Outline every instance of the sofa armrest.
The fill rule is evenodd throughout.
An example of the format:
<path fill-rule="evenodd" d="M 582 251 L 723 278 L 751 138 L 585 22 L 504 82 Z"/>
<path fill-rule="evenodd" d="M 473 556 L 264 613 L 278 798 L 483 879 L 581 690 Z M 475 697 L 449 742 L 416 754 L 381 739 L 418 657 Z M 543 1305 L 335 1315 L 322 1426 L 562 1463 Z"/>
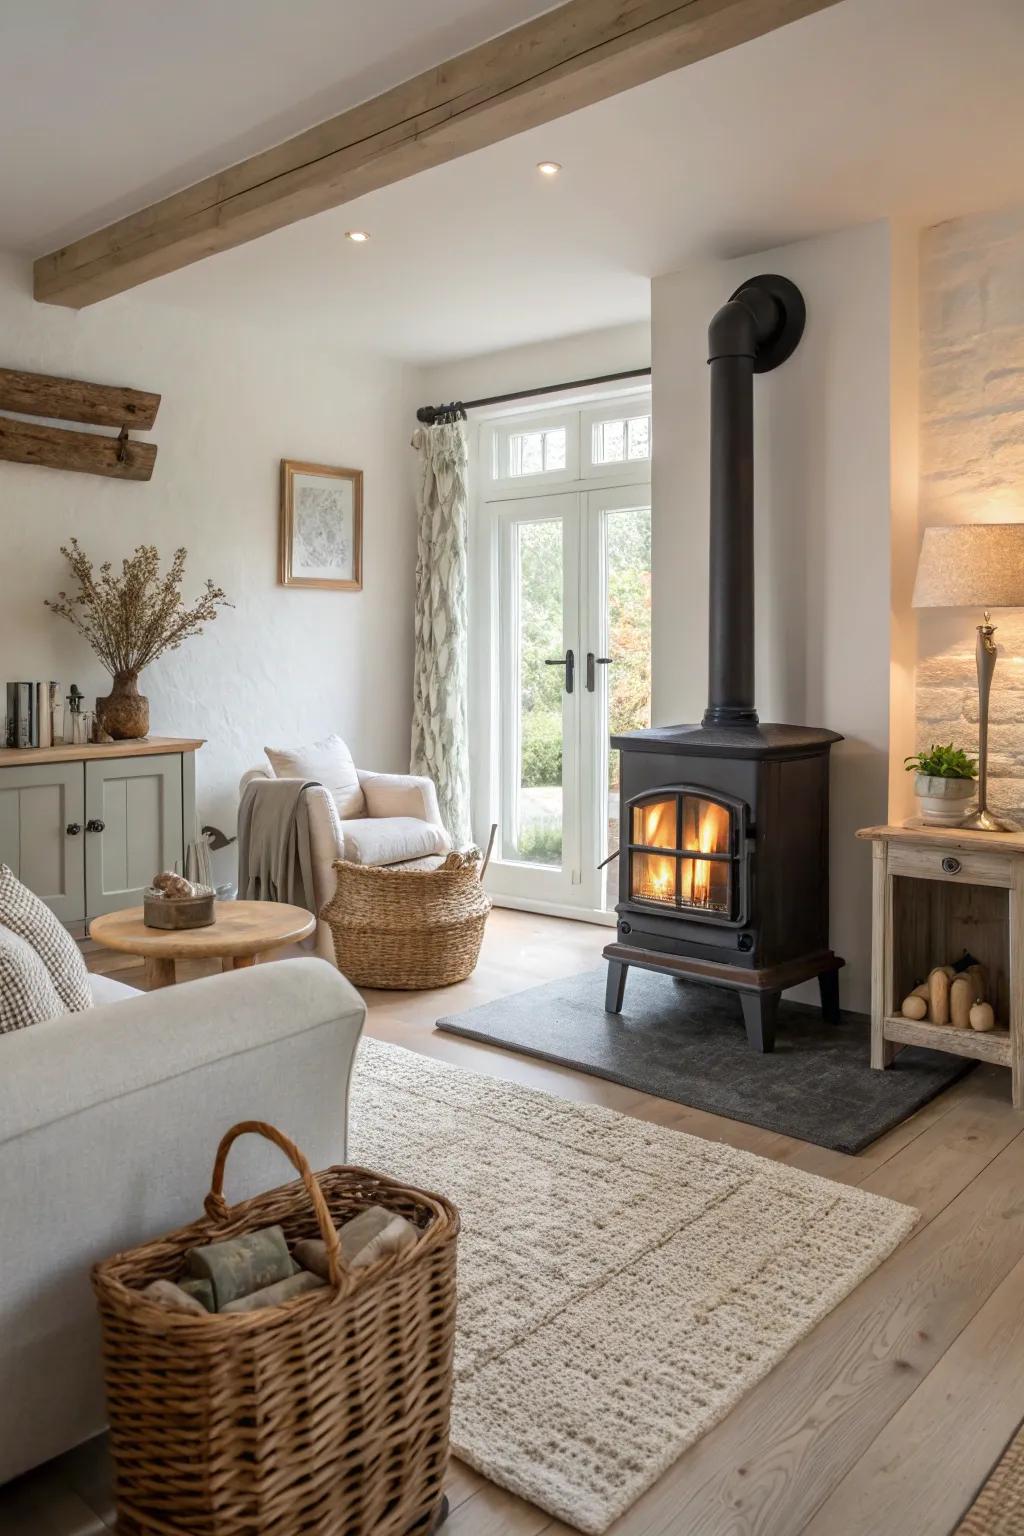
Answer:
<path fill-rule="evenodd" d="M 432 779 L 422 776 L 367 772 L 359 769 L 358 776 L 365 797 L 368 816 L 374 818 L 410 817 L 442 827 L 436 791 Z"/>
<path fill-rule="evenodd" d="M 86 1112 L 103 1103 L 133 1095 L 242 1055 L 266 1049 L 311 1031 L 325 1029 L 350 1068 L 367 1009 L 358 993 L 334 968 L 317 959 L 306 958 L 266 964 L 125 998 L 18 1032 L 4 1039 L 4 1072 L 0 1076 L 0 1148 L 16 1138 Z M 348 1070 L 338 1084 L 340 1125 L 344 1124 Z M 257 1104 L 248 1118 L 260 1118 Z M 301 1141 L 301 1127 L 292 1128 Z"/>

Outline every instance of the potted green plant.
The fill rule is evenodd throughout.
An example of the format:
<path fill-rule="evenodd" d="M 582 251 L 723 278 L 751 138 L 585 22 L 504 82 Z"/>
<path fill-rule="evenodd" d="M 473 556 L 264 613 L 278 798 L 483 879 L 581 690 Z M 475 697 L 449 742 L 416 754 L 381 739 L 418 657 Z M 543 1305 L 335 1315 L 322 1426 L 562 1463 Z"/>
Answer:
<path fill-rule="evenodd" d="M 945 745 L 933 744 L 929 749 L 907 757 L 905 761 L 906 771 L 915 773 L 914 789 L 917 795 L 923 822 L 928 825 L 957 826 L 963 821 L 967 812 L 967 801 L 973 797 L 978 772 L 977 761 L 950 743 Z"/>

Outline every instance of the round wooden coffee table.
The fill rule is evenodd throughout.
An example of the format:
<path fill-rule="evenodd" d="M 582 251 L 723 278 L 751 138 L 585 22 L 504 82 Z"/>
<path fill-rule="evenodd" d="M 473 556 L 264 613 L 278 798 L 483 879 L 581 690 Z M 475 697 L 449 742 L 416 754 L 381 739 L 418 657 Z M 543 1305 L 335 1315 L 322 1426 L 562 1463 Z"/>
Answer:
<path fill-rule="evenodd" d="M 304 908 L 275 902 L 231 901 L 215 903 L 215 923 L 205 927 L 176 932 L 145 927 L 141 906 L 99 916 L 90 923 L 89 937 L 111 950 L 137 955 L 145 959 L 148 986 L 153 989 L 175 983 L 175 960 L 221 958 L 224 970 L 251 967 L 260 953 L 300 941 L 312 933 L 317 923 L 314 915 Z"/>

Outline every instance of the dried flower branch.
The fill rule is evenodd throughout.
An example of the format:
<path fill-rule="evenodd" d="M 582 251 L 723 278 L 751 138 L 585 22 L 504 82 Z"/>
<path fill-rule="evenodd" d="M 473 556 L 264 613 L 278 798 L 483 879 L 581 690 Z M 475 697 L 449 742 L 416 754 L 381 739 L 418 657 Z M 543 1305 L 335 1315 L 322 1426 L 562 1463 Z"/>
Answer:
<path fill-rule="evenodd" d="M 177 649 L 185 640 L 201 633 L 205 624 L 215 620 L 219 606 L 231 606 L 223 590 L 208 579 L 202 594 L 191 607 L 184 607 L 181 591 L 187 553 L 183 547 L 176 550 L 169 569 L 161 575 L 159 554 L 154 546 L 138 546 L 131 558 L 124 558 L 120 575 L 113 574 L 111 562 L 101 564 L 97 573 L 75 538 L 61 549 L 79 586 L 72 595 L 60 591 L 56 602 L 45 601 L 47 607 L 73 624 L 111 675 L 137 673 L 168 651 Z"/>

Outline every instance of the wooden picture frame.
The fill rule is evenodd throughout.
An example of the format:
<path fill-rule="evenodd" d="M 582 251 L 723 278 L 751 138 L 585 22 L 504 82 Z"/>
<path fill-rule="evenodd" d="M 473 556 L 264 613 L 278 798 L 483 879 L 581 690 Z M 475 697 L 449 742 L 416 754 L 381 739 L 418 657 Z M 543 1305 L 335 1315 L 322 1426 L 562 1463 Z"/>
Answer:
<path fill-rule="evenodd" d="M 281 461 L 280 547 L 280 583 L 286 586 L 327 588 L 344 591 L 362 590 L 363 471 L 286 459 Z"/>

